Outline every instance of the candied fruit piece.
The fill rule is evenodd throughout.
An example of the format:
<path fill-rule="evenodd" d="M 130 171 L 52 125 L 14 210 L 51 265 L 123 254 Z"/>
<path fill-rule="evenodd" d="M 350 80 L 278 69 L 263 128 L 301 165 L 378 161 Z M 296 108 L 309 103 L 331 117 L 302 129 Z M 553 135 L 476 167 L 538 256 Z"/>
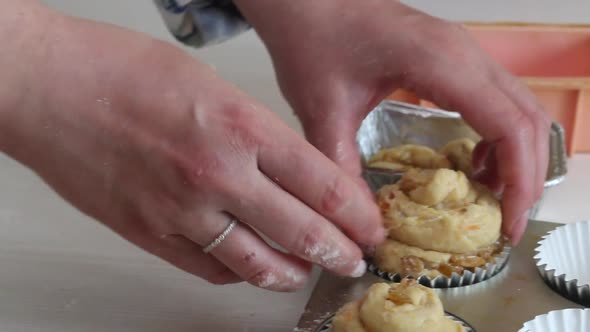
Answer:
<path fill-rule="evenodd" d="M 450 262 L 450 263 L 454 265 L 459 266 L 466 268 L 473 268 L 483 266 L 486 264 L 486 260 L 481 257 L 477 256 L 472 256 L 456 255 L 451 257 Z"/>
<path fill-rule="evenodd" d="M 494 250 L 490 248 L 490 249 L 483 250 L 479 252 L 478 251 L 478 256 L 487 261 L 488 262 L 490 262 L 492 260 L 492 256 L 494 252 Z"/>
<path fill-rule="evenodd" d="M 458 266 L 454 266 L 449 264 L 444 263 L 439 265 L 438 270 L 438 271 L 444 275 L 449 278 L 451 277 L 453 272 L 457 272 L 460 276 L 462 274 L 464 270 L 462 267 Z"/>
<path fill-rule="evenodd" d="M 403 289 L 406 287 L 401 287 L 397 288 L 390 288 L 388 294 L 387 300 L 391 301 L 392 302 L 396 305 L 400 305 L 409 304 L 413 303 L 411 298 L 405 293 L 404 294 Z"/>
<path fill-rule="evenodd" d="M 424 269 L 424 262 L 419 258 L 415 256 L 409 255 L 410 256 L 405 256 L 400 258 L 401 263 L 402 267 L 402 273 L 407 274 L 412 274 L 412 275 L 421 273 Z"/>

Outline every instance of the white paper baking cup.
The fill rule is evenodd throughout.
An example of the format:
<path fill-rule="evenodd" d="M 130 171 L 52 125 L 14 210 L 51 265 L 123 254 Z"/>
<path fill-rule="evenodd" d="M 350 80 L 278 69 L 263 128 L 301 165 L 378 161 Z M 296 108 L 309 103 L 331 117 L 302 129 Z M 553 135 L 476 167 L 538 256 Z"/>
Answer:
<path fill-rule="evenodd" d="M 590 221 L 583 221 L 577 223 L 561 226 L 552 231 L 539 241 L 535 256 L 536 264 L 539 272 L 547 284 L 556 292 L 570 300 L 587 307 L 590 307 Z"/>
<path fill-rule="evenodd" d="M 590 309 L 566 309 L 562 310 L 552 311 L 546 314 L 537 316 L 532 320 L 525 323 L 523 327 L 517 332 L 586 332 L 590 331 Z"/>
<path fill-rule="evenodd" d="M 382 270 L 369 258 L 368 271 L 371 273 L 385 280 L 392 282 L 399 282 L 405 278 L 412 278 L 422 285 L 431 288 L 452 288 L 473 285 L 488 280 L 501 272 L 508 262 L 511 249 L 510 245 L 506 244 L 501 252 L 494 257 L 494 262 L 488 263 L 483 267 L 477 267 L 473 271 L 466 270 L 461 274 L 453 272 L 450 278 L 444 275 L 440 275 L 433 278 L 427 275 L 410 276 L 397 273 L 386 272 Z"/>
<path fill-rule="evenodd" d="M 332 322 L 335 315 L 336 314 L 332 314 L 320 323 L 318 327 L 313 331 L 316 332 L 330 332 L 332 329 Z M 468 323 L 464 320 L 457 316 L 447 312 L 445 312 L 445 316 L 456 322 L 460 323 L 465 329 L 465 332 L 476 332 L 476 330 Z"/>

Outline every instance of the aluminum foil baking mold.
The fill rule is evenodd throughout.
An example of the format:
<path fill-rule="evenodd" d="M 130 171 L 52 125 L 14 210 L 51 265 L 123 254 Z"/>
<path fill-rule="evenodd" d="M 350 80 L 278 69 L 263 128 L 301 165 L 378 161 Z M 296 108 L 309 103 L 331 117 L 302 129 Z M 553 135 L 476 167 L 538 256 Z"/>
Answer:
<path fill-rule="evenodd" d="M 332 327 L 332 321 L 335 315 L 335 314 L 330 315 L 330 316 L 320 323 L 318 327 L 314 332 L 330 332 Z M 476 332 L 476 330 L 464 320 L 457 316 L 447 312 L 445 312 L 445 315 L 452 320 L 459 323 L 465 328 L 465 332 Z"/>
<path fill-rule="evenodd" d="M 403 278 L 408 277 L 415 278 L 417 282 L 424 286 L 432 288 L 450 288 L 467 286 L 479 283 L 489 279 L 501 272 L 508 262 L 510 255 L 511 247 L 507 244 L 500 253 L 495 258 L 494 263 L 487 263 L 485 268 L 476 267 L 473 271 L 465 270 L 461 275 L 455 272 L 449 277 L 442 275 L 432 278 L 426 275 L 422 275 L 414 277 L 410 276 L 406 276 L 399 273 L 392 273 L 380 270 L 378 266 L 369 260 L 368 269 L 369 272 L 385 280 L 393 282 L 400 282 Z"/>
<path fill-rule="evenodd" d="M 400 102 L 385 100 L 369 113 L 362 123 L 357 133 L 357 142 L 363 163 L 365 163 L 380 150 L 404 144 L 416 144 L 428 146 L 437 150 L 452 140 L 460 138 L 469 138 L 477 142 L 482 138 L 468 125 L 463 121 L 460 114 L 441 110 L 426 108 Z M 549 140 L 550 155 L 548 169 L 544 188 L 555 186 L 563 181 L 567 173 L 567 159 L 564 130 L 562 126 L 557 123 L 552 123 Z M 386 172 L 365 168 L 364 177 L 373 189 L 377 189 L 384 184 L 390 184 Z M 539 200 L 530 211 L 529 218 L 535 218 L 543 200 Z"/>

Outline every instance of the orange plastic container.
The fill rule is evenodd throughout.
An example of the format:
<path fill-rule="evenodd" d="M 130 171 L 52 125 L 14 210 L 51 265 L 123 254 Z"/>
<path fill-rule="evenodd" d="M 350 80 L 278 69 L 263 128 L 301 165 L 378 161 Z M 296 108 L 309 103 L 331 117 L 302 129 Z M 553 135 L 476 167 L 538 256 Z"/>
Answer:
<path fill-rule="evenodd" d="M 482 47 L 497 61 L 507 68 L 510 72 L 524 80 L 554 119 L 562 124 L 565 130 L 567 150 L 570 155 L 576 152 L 590 152 L 590 130 L 583 130 L 590 127 L 590 26 L 570 25 L 556 25 L 505 23 L 488 24 L 468 23 L 464 25 L 471 31 Z M 399 89 L 388 98 L 392 99 L 432 107 L 432 103 L 420 99 L 412 93 Z"/>

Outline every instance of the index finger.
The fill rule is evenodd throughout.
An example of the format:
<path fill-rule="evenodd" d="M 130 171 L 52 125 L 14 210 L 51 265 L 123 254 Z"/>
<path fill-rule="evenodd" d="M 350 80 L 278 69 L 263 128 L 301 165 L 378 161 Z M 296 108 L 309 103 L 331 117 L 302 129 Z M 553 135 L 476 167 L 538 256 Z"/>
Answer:
<path fill-rule="evenodd" d="M 284 131 L 291 131 L 286 127 L 273 145 L 259 150 L 258 161 L 260 170 L 282 188 L 343 230 L 354 242 L 366 245 L 376 245 L 384 240 L 385 234 L 380 213 L 374 200 L 357 181 L 305 140 Z"/>

